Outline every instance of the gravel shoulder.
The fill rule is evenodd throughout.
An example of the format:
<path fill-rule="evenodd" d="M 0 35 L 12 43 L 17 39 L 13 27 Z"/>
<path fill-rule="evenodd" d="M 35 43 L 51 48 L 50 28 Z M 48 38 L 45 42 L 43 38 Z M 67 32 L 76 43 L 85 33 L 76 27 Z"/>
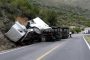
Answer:
<path fill-rule="evenodd" d="M 86 35 L 84 36 L 88 43 L 90 44 L 90 35 Z"/>

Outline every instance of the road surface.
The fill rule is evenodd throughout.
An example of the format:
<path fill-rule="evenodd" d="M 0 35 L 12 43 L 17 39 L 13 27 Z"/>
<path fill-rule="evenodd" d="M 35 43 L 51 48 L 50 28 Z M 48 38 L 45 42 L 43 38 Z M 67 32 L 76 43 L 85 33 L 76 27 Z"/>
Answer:
<path fill-rule="evenodd" d="M 73 38 L 64 39 L 60 41 L 54 42 L 43 42 L 35 44 L 34 44 L 27 46 L 15 49 L 9 51 L 1 52 L 0 55 L 0 60 L 90 60 L 90 49 L 89 51 L 88 47 L 83 39 L 83 35 L 79 34 L 75 34 L 74 36 L 73 34 Z"/>

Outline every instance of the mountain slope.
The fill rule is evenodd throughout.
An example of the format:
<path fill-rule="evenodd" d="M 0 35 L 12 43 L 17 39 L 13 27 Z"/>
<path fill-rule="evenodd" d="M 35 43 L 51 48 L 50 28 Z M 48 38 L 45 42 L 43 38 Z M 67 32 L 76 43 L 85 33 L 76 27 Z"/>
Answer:
<path fill-rule="evenodd" d="M 74 6 L 78 6 L 82 8 L 89 9 L 90 9 L 90 0 L 34 0 L 32 1 L 36 1 L 42 4 L 47 5 L 55 6 L 56 4 L 56 6 L 62 4 L 64 4 Z"/>
<path fill-rule="evenodd" d="M 69 25 L 80 26 L 90 26 L 89 21 L 90 23 L 90 10 L 89 9 L 85 9 L 78 6 L 74 6 L 74 3 L 79 1 L 82 2 L 84 1 L 80 0 L 32 0 L 34 5 L 39 6 L 43 8 L 45 7 L 46 8 L 54 11 L 57 12 L 58 16 L 59 15 L 57 18 L 59 22 L 60 25 L 68 25 L 71 26 Z"/>

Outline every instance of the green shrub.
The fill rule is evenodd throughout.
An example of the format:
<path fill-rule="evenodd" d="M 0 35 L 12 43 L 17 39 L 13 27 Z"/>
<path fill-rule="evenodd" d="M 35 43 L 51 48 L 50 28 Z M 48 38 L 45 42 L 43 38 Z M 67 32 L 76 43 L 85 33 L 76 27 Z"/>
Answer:
<path fill-rule="evenodd" d="M 77 28 L 74 28 L 74 31 L 77 33 L 81 32 L 81 30 L 78 26 Z"/>

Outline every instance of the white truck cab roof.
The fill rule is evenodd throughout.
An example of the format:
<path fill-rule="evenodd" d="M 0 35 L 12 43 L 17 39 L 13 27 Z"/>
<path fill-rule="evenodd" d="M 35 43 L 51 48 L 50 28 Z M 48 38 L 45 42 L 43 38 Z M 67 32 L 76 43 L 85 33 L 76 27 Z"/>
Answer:
<path fill-rule="evenodd" d="M 31 28 L 32 27 L 36 27 L 40 29 L 40 30 L 43 29 L 48 29 L 52 28 L 48 26 L 43 20 L 38 17 L 37 17 L 34 19 L 29 21 L 30 23 Z"/>

